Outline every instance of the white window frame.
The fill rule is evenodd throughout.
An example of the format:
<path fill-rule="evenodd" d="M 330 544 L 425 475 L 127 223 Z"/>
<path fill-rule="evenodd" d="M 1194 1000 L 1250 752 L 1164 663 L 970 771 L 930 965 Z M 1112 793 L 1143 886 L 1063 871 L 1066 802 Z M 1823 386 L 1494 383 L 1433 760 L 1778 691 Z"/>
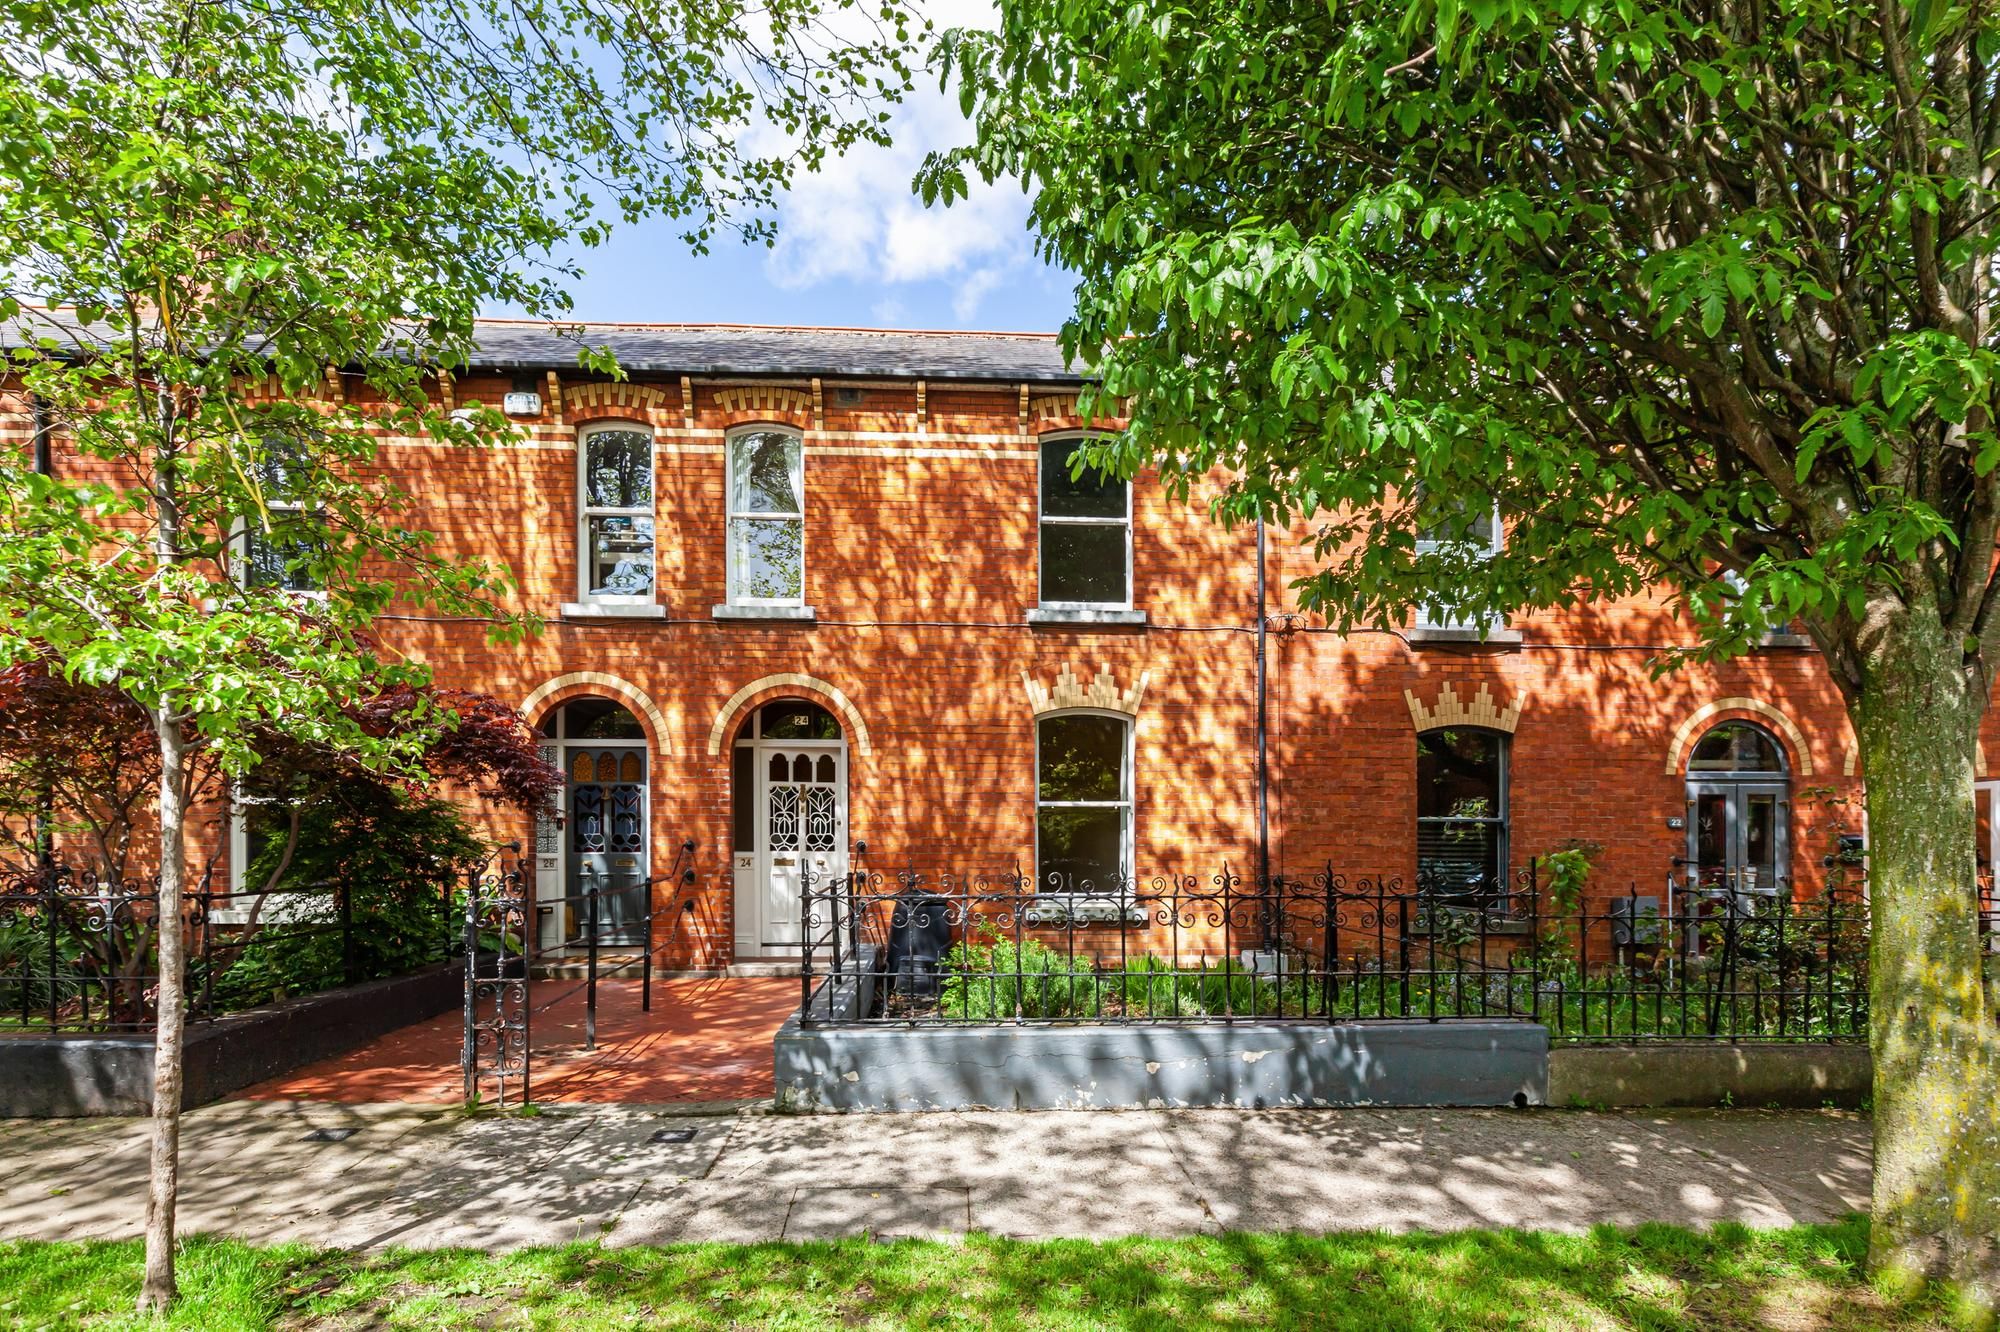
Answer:
<path fill-rule="evenodd" d="M 1124 893 L 1129 897 L 1136 891 L 1136 716 L 1104 709 L 1070 708 L 1039 714 L 1034 719 L 1034 863 L 1033 891 L 1039 895 L 1055 892 L 1043 882 L 1040 855 L 1040 812 L 1044 808 L 1115 808 L 1123 810 L 1119 868 L 1125 879 Z M 1040 794 L 1040 729 L 1043 723 L 1071 716 L 1098 716 L 1122 723 L 1123 729 L 1120 782 L 1121 799 L 1113 801 L 1045 801 Z M 1118 884 L 1098 884 L 1092 894 L 1076 893 L 1078 897 L 1110 895 L 1118 891 Z"/>
<path fill-rule="evenodd" d="M 795 427 L 766 423 L 754 423 L 733 428 L 726 435 L 724 455 L 725 563 L 728 604 L 735 606 L 801 607 L 806 605 L 807 531 L 805 512 L 806 482 L 806 451 L 802 432 Z M 762 522 L 766 521 L 796 522 L 800 529 L 798 592 L 796 596 L 780 598 L 752 597 L 739 591 L 735 536 L 738 522 Z M 738 444 L 746 438 L 764 435 L 782 435 L 794 440 L 798 451 L 798 463 L 792 479 L 800 508 L 794 513 L 738 511 L 736 507 L 734 455 Z"/>
<path fill-rule="evenodd" d="M 659 491 L 658 441 L 652 426 L 640 421 L 614 418 L 589 422 L 579 427 L 576 434 L 576 570 L 578 601 L 583 604 L 609 606 L 648 606 L 658 604 L 660 575 L 659 524 L 657 516 Z M 652 575 L 648 593 L 641 595 L 591 592 L 592 551 L 590 542 L 591 520 L 600 517 L 645 518 L 653 523 Z M 651 503 L 643 507 L 604 506 L 591 504 L 588 477 L 588 441 L 593 434 L 632 431 L 647 437 Z"/>
<path fill-rule="evenodd" d="M 1451 613 L 1445 613 L 1434 616 L 1429 608 L 1420 603 L 1415 610 L 1412 627 L 1419 630 L 1470 631 L 1484 631 L 1502 625 L 1477 620 Z M 1490 535 L 1483 552 L 1478 552 L 1481 559 L 1489 561 L 1499 556 L 1505 548 L 1505 532 L 1497 500 L 1492 509 Z M 1420 556 L 1459 546 L 1470 546 L 1477 552 L 1477 543 L 1465 540 L 1428 538 L 1420 535 L 1415 542 L 1415 551 Z"/>
<path fill-rule="evenodd" d="M 251 806 L 268 807 L 277 803 L 268 799 L 243 797 L 232 793 L 228 801 L 229 873 L 227 879 L 229 894 L 225 905 L 212 905 L 208 917 L 216 924 L 247 924 L 255 901 L 247 881 L 250 857 L 249 840 L 246 813 Z"/>
<path fill-rule="evenodd" d="M 259 587 L 251 582 L 253 565 L 249 554 L 252 540 L 260 536 L 269 540 L 271 533 L 260 528 L 257 516 L 237 519 L 233 535 L 239 558 L 237 584 L 247 590 L 273 590 L 301 599 L 326 600 L 328 593 L 323 586 L 301 588 L 277 587 Z M 304 514 L 309 506 L 302 501 L 272 497 L 267 493 L 262 496 L 263 507 L 271 516 Z"/>
<path fill-rule="evenodd" d="M 1037 440 L 1036 510 L 1037 598 L 1040 608 L 1054 610 L 1131 610 L 1134 605 L 1133 567 L 1134 561 L 1134 486 L 1130 480 L 1123 480 L 1125 503 L 1122 517 L 1075 517 L 1044 513 L 1046 450 L 1051 443 L 1080 443 L 1099 437 L 1089 432 L 1043 434 Z M 1044 565 L 1042 538 L 1045 527 L 1050 526 L 1122 526 L 1124 533 L 1124 598 L 1118 601 L 1051 600 L 1046 596 L 1043 585 Z"/>

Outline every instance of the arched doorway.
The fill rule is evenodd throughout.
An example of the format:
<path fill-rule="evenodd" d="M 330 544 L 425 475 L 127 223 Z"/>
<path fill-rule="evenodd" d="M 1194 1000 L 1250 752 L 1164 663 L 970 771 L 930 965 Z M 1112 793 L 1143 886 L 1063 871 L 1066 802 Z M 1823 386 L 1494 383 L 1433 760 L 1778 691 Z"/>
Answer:
<path fill-rule="evenodd" d="M 552 901 L 543 893 L 538 904 L 538 933 L 544 950 L 587 943 L 587 928 L 594 897 L 600 945 L 642 947 L 650 850 L 648 761 L 645 733 L 636 717 L 620 703 L 600 697 L 581 697 L 552 710 L 540 725 L 544 738 L 554 743 L 565 778 L 561 893 Z"/>
<path fill-rule="evenodd" d="M 745 721 L 732 750 L 732 829 L 735 900 L 735 953 L 740 958 L 795 958 L 802 947 L 800 897 L 807 872 L 817 881 L 846 872 L 847 822 L 847 747 L 841 727 L 831 712 L 817 703 L 793 699 L 764 704 Z"/>
<path fill-rule="evenodd" d="M 1789 883 L 1790 768 L 1783 748 L 1765 728 L 1746 721 L 1728 721 L 1706 732 L 1691 750 L 1687 771 L 1688 833 L 1687 860 L 1696 888 L 1777 896 Z"/>

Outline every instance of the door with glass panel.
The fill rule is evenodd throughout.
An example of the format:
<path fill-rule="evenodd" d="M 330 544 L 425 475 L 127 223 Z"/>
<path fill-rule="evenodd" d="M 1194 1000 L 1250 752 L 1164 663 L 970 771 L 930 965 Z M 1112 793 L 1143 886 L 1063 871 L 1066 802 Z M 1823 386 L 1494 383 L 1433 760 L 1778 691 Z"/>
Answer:
<path fill-rule="evenodd" d="M 1787 886 L 1789 874 L 1789 783 L 1783 753 L 1769 733 L 1749 723 L 1731 722 L 1711 730 L 1697 744 L 1688 767 L 1687 865 L 1692 888 L 1710 893 L 1777 895 Z"/>
<path fill-rule="evenodd" d="M 581 698 L 551 712 L 540 727 L 551 754 L 559 753 L 565 779 L 563 828 L 538 829 L 538 847 L 546 830 L 551 853 L 560 838 L 563 868 L 558 883 L 540 873 L 546 858 L 538 851 L 539 936 L 545 948 L 584 944 L 594 901 L 600 945 L 642 946 L 650 852 L 647 757 L 643 730 L 629 709 L 604 698 Z"/>
<path fill-rule="evenodd" d="M 816 890 L 846 872 L 847 800 L 846 746 L 837 723 L 824 708 L 805 702 L 783 701 L 762 707 L 746 726 L 734 754 L 736 909 L 736 952 L 741 956 L 796 955 L 802 943 L 802 894 L 809 874 Z"/>
<path fill-rule="evenodd" d="M 587 941 L 594 900 L 599 945 L 639 946 L 642 942 L 647 853 L 645 805 L 645 755 L 640 747 L 590 747 L 569 749 L 570 903 L 573 938 Z"/>
<path fill-rule="evenodd" d="M 1787 835 L 1788 789 L 1783 785 L 1740 782 L 1690 782 L 1690 855 L 1694 885 L 1707 890 L 1768 895 L 1778 892 L 1788 873 Z"/>

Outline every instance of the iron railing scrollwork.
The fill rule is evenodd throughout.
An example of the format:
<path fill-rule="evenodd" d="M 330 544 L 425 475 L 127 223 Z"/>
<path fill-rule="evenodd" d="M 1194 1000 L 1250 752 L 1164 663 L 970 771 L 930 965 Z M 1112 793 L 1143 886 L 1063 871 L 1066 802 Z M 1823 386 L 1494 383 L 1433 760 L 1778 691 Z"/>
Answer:
<path fill-rule="evenodd" d="M 0 868 L 0 1030 L 109 1033 L 147 1031 L 157 1023 L 159 890 L 158 876 L 111 879 L 57 860 L 34 866 Z M 335 881 L 219 889 L 206 873 L 180 895 L 179 908 L 187 941 L 186 1018 L 197 1023 L 279 999 L 379 978 L 418 964 L 446 960 L 454 952 L 450 900 L 440 900 L 420 918 L 437 936 L 419 949 L 399 948 L 393 957 L 368 949 L 347 885 Z M 239 965 L 260 958 L 262 967 Z"/>
<path fill-rule="evenodd" d="M 532 1012 L 529 1002 L 529 959 L 533 949 L 533 888 L 518 844 L 509 844 L 468 876 L 464 904 L 462 945 L 465 969 L 461 1062 L 466 1102 L 481 1100 L 490 1083 L 495 1104 L 506 1105 L 511 1090 L 518 1103 L 526 1104 L 531 1096 L 529 1056 Z"/>
<path fill-rule="evenodd" d="M 1859 1039 L 1866 1033 L 1866 898 L 1858 887 L 1831 881 L 1809 893 L 1723 894 L 1674 885 L 1558 905 L 1533 864 L 1497 891 L 1487 885 L 1474 894 L 1431 878 L 1340 874 L 1329 866 L 1309 875 L 1247 878 L 1227 865 L 1209 873 L 1165 874 L 1099 884 L 1023 876 L 867 870 L 807 878 L 802 886 L 802 1022 L 808 1025 L 928 1025 L 1520 1020 L 1546 1023 L 1557 1040 L 1716 1039 Z"/>

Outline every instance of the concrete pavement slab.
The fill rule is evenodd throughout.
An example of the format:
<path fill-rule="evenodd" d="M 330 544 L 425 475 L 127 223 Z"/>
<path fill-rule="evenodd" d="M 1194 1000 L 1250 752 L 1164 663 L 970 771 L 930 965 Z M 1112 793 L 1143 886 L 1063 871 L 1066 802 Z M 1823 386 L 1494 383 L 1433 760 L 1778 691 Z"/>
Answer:
<path fill-rule="evenodd" d="M 723 1180 L 697 1180 L 668 1187 L 646 1187 L 634 1198 L 606 1238 L 613 1245 L 659 1244 L 688 1242 L 758 1243 L 782 1238 L 795 1189 Z"/>
<path fill-rule="evenodd" d="M 405 1106 L 224 1103 L 184 1119 L 183 1229 L 347 1247 L 466 1245 L 505 1248 L 607 1236 L 614 1243 L 982 1232 L 1024 1237 L 1199 1233 L 1220 1230 L 1438 1230 L 1497 1225 L 1578 1232 L 1598 1223 L 1739 1221 L 1757 1227 L 1830 1220 L 1867 1202 L 1870 1138 L 1865 1117 L 1833 1111 L 1634 1112 L 1391 1110 L 1170 1111 L 802 1116 L 755 1113 L 688 1117 L 668 1107 L 561 1107 L 539 1116 L 468 1116 Z M 93 1238 L 138 1234 L 144 1210 L 145 1122 L 95 1120 L 65 1125 L 0 1124 L 0 1236 Z"/>
<path fill-rule="evenodd" d="M 969 1190 L 962 1187 L 917 1187 L 907 1188 L 840 1185 L 829 1187 L 801 1187 L 795 1193 L 782 1237 L 788 1240 L 834 1239 L 867 1236 L 879 1239 L 961 1237 L 968 1229 L 970 1210 Z"/>

